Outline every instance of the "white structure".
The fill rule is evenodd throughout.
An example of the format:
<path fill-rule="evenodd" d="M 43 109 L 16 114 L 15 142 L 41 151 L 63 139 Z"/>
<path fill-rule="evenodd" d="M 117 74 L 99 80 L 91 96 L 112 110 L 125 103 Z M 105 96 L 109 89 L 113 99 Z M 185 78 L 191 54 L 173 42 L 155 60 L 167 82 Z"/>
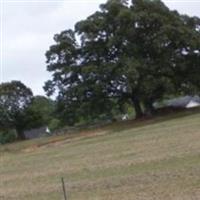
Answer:
<path fill-rule="evenodd" d="M 200 103 L 199 103 L 195 101 L 192 100 L 190 101 L 189 102 L 186 106 L 186 108 L 192 108 L 200 106 Z"/>
<path fill-rule="evenodd" d="M 46 133 L 49 134 L 51 133 L 49 128 L 47 126 L 46 128 Z"/>
<path fill-rule="evenodd" d="M 191 108 L 195 107 L 200 106 L 200 97 L 196 95 L 197 96 L 186 96 L 173 99 L 165 101 L 165 104 L 168 106 L 178 108 Z"/>
<path fill-rule="evenodd" d="M 123 121 L 128 120 L 128 114 L 124 114 L 126 115 L 123 115 L 122 119 Z"/>

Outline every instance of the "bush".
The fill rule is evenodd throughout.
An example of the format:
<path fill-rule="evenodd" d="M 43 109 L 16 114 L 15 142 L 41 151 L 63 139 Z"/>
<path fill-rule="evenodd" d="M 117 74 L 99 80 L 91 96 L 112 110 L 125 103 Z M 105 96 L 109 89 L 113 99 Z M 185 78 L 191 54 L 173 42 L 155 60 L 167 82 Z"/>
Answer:
<path fill-rule="evenodd" d="M 17 139 L 17 135 L 15 130 L 8 130 L 0 132 L 0 144 L 4 144 L 13 142 Z"/>
<path fill-rule="evenodd" d="M 60 128 L 61 124 L 60 120 L 56 119 L 52 119 L 48 125 L 50 130 L 52 131 L 56 131 L 55 130 Z"/>

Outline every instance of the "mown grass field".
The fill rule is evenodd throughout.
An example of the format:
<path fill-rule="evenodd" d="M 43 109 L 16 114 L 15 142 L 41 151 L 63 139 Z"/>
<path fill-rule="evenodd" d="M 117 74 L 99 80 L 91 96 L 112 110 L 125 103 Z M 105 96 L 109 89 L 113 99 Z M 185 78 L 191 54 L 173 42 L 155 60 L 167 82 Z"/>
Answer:
<path fill-rule="evenodd" d="M 68 200 L 166 200 L 200 200 L 200 114 L 199 113 L 178 118 L 157 120 L 152 120 L 148 123 L 142 122 L 137 125 L 133 125 L 129 122 L 114 125 L 93 131 L 82 133 L 73 137 L 62 136 L 29 141 L 0 147 L 0 200 L 62 200 L 63 198 L 61 183 L 61 177 L 65 178 L 68 195 Z"/>

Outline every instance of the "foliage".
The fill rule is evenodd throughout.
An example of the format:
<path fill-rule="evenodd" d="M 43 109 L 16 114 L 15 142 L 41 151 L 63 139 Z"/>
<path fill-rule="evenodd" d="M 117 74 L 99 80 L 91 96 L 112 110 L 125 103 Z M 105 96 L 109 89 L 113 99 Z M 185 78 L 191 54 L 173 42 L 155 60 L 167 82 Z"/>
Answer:
<path fill-rule="evenodd" d="M 28 108 L 27 111 L 27 117 L 28 115 L 30 119 L 26 121 L 29 121 L 29 127 L 31 128 L 40 127 L 38 126 L 48 125 L 52 119 L 53 118 L 53 114 L 55 109 L 55 103 L 50 99 L 44 96 L 34 96 L 31 103 Z"/>
<path fill-rule="evenodd" d="M 55 118 L 51 119 L 51 120 L 48 124 L 49 129 L 52 131 L 59 129 L 62 125 L 59 119 Z"/>
<path fill-rule="evenodd" d="M 0 144 L 4 144 L 14 142 L 17 138 L 17 134 L 15 130 L 3 130 L 5 131 L 1 131 L 0 134 Z"/>
<path fill-rule="evenodd" d="M 161 1 L 133 0 L 130 6 L 126 0 L 111 0 L 100 6 L 100 11 L 97 11 L 86 19 L 76 23 L 75 30 L 67 30 L 55 35 L 55 44 L 50 47 L 46 54 L 47 60 L 47 70 L 52 73 L 52 80 L 47 81 L 44 88 L 48 95 L 53 95 L 57 90 L 57 110 L 60 114 L 61 119 L 68 122 L 71 125 L 83 119 L 87 121 L 97 118 L 103 114 L 113 118 L 113 110 L 120 111 L 124 104 L 132 101 L 137 117 L 141 117 L 143 114 L 142 104 L 147 114 L 153 114 L 154 109 L 153 102 L 160 100 L 167 95 L 187 93 L 192 91 L 194 92 L 199 90 L 199 63 L 200 49 L 199 18 L 195 17 L 183 16 L 175 11 L 170 11 Z M 77 42 L 79 36 L 81 43 Z"/>
<path fill-rule="evenodd" d="M 11 130 L 14 129 L 17 131 L 17 135 L 18 139 L 25 139 L 24 130 L 29 129 L 40 127 L 48 124 L 53 118 L 53 114 L 55 107 L 53 101 L 45 97 L 41 96 L 33 96 L 31 89 L 27 88 L 24 84 L 18 81 L 11 81 L 13 82 L 2 83 L 0 86 L 0 125 L 1 129 Z M 7 134 L 2 134 L 7 137 Z"/>
<path fill-rule="evenodd" d="M 0 86 L 0 125 L 1 129 L 16 129 L 17 133 L 19 139 L 24 139 L 24 136 L 23 131 L 26 126 L 26 111 L 32 100 L 33 95 L 31 90 L 24 85 L 24 84 L 19 81 L 11 81 L 13 82 L 2 83 Z"/>

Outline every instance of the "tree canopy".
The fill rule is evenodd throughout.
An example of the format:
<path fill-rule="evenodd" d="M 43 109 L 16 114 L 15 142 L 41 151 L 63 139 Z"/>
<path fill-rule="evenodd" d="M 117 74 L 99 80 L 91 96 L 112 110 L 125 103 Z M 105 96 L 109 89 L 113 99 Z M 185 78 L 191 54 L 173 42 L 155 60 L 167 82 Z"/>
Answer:
<path fill-rule="evenodd" d="M 62 118 L 71 123 L 80 120 L 80 116 L 83 117 L 93 118 L 102 114 L 112 116 L 112 111 L 119 108 L 125 102 L 132 102 L 136 112 L 136 117 L 142 117 L 144 111 L 149 114 L 153 114 L 154 110 L 153 103 L 167 95 L 172 94 L 178 94 L 199 91 L 199 77 L 196 72 L 199 72 L 200 40 L 200 23 L 199 18 L 185 15 L 181 15 L 176 11 L 171 11 L 165 4 L 158 0 L 151 1 L 145 0 L 132 0 L 131 4 L 125 0 L 111 0 L 100 6 L 100 11 L 97 11 L 86 19 L 76 23 L 74 30 L 66 30 L 54 36 L 55 44 L 50 47 L 46 54 L 47 60 L 47 70 L 52 73 L 52 79 L 47 81 L 44 88 L 48 95 L 57 94 L 57 100 L 59 111 Z M 142 109 L 142 104 L 145 110 Z"/>
<path fill-rule="evenodd" d="M 8 133 L 12 130 L 16 130 L 18 139 L 25 139 L 24 132 L 25 130 L 40 127 L 46 125 L 48 125 L 53 118 L 53 114 L 55 106 L 53 101 L 43 96 L 33 96 L 32 90 L 19 81 L 13 81 L 0 84 L 0 128 L 1 132 Z"/>
<path fill-rule="evenodd" d="M 26 125 L 26 123 L 24 122 L 26 114 L 26 111 L 32 100 L 33 96 L 31 89 L 27 88 L 24 84 L 19 81 L 10 81 L 12 82 L 8 82 L 0 84 L 0 125 L 1 129 L 8 129 L 12 128 L 17 130 L 19 140 L 20 139 L 24 139 L 24 136 L 23 131 Z"/>

